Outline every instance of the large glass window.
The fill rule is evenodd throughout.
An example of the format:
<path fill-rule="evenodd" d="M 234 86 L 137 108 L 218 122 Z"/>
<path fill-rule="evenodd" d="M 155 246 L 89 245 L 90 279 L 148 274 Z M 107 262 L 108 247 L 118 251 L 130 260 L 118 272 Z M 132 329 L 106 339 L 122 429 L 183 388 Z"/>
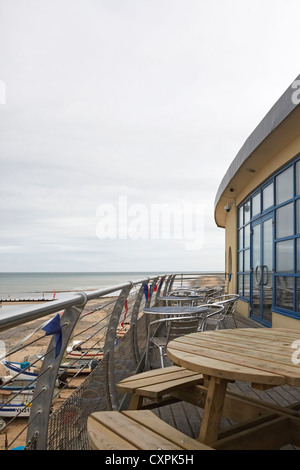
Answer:
<path fill-rule="evenodd" d="M 244 230 L 242 227 L 239 232 L 239 249 L 243 249 L 244 245 L 243 238 L 244 240 Z"/>
<path fill-rule="evenodd" d="M 278 205 L 292 198 L 293 198 L 293 167 L 291 167 L 280 173 L 276 178 L 276 205 Z"/>
<path fill-rule="evenodd" d="M 250 275 L 244 275 L 244 297 L 247 298 L 250 296 Z"/>
<path fill-rule="evenodd" d="M 243 263 L 244 256 L 244 252 L 242 251 L 240 252 L 239 253 L 239 271 L 242 272 L 244 271 L 244 261 Z"/>
<path fill-rule="evenodd" d="M 291 203 L 284 206 L 283 206 L 276 210 L 276 238 L 281 238 L 293 235 L 294 231 L 293 203 Z"/>
<path fill-rule="evenodd" d="M 297 278 L 296 281 L 296 286 L 297 298 L 296 311 L 299 312 L 300 312 L 300 278 Z"/>
<path fill-rule="evenodd" d="M 243 207 L 242 205 L 239 209 L 239 228 L 243 225 L 244 221 L 243 223 Z"/>
<path fill-rule="evenodd" d="M 276 272 L 280 273 L 284 272 L 285 273 L 290 273 L 294 271 L 294 243 L 293 239 L 289 240 L 276 243 Z"/>
<path fill-rule="evenodd" d="M 296 186 L 296 195 L 300 195 L 300 161 L 298 161 L 295 166 Z"/>
<path fill-rule="evenodd" d="M 244 251 L 244 271 L 248 272 L 249 270 L 250 272 L 250 249 Z"/>
<path fill-rule="evenodd" d="M 252 217 L 254 217 L 259 214 L 260 214 L 261 210 L 261 196 L 260 191 L 259 193 L 255 195 L 252 199 Z"/>
<path fill-rule="evenodd" d="M 300 199 L 296 200 L 296 233 L 299 234 L 300 232 Z"/>
<path fill-rule="evenodd" d="M 249 222 L 251 218 L 251 204 L 249 199 L 239 208 L 239 219 L 238 242 L 238 291 L 240 296 L 244 297 L 249 295 L 249 288 L 250 282 L 248 282 L 248 277 L 250 280 L 250 224 Z"/>
<path fill-rule="evenodd" d="M 244 276 L 240 275 L 238 277 L 238 294 L 241 296 L 243 296 L 243 277 Z"/>
<path fill-rule="evenodd" d="M 256 284 L 263 285 L 266 280 L 267 273 L 273 284 L 273 298 L 272 303 L 274 311 L 285 313 L 300 318 L 300 154 L 293 162 L 273 176 L 267 181 L 239 206 L 238 249 L 238 288 L 240 295 L 253 301 L 254 297 L 253 290 Z M 265 231 L 268 223 L 270 227 L 271 238 L 267 240 Z M 266 253 L 271 254 L 271 260 L 266 260 Z"/>
<path fill-rule="evenodd" d="M 290 277 L 278 276 L 276 279 L 276 306 L 283 309 L 292 310 L 294 309 L 293 304 L 294 306 L 294 278 Z"/>
<path fill-rule="evenodd" d="M 244 248 L 250 247 L 250 224 L 249 224 L 245 226 L 244 231 Z"/>
<path fill-rule="evenodd" d="M 247 201 L 244 205 L 244 224 L 247 224 L 250 220 L 250 201 Z"/>
<path fill-rule="evenodd" d="M 263 201 L 263 210 L 265 210 L 272 206 L 273 206 L 273 183 L 272 183 L 267 186 L 267 187 L 263 189 L 262 193 Z"/>
<path fill-rule="evenodd" d="M 297 238 L 296 241 L 296 254 L 297 252 L 296 261 L 296 270 L 299 274 L 300 272 L 300 238 Z"/>

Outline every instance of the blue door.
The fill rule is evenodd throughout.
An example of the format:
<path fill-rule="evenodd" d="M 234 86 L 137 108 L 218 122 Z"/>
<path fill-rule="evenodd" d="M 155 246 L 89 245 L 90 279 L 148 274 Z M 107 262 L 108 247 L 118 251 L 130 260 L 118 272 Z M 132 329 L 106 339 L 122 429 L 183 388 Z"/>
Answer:
<path fill-rule="evenodd" d="M 273 241 L 274 237 L 273 230 L 273 213 L 272 213 L 252 223 L 251 238 L 251 295 L 250 299 L 251 303 L 251 317 L 267 326 L 271 326 L 272 322 L 273 285 L 273 274 L 274 270 L 273 255 Z"/>

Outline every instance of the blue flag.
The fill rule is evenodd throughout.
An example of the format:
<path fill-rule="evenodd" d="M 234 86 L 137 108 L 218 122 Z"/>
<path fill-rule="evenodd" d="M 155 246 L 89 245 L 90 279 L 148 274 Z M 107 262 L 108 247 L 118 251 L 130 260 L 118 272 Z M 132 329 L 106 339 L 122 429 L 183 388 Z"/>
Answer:
<path fill-rule="evenodd" d="M 60 314 L 58 313 L 53 319 L 42 328 L 42 330 L 46 332 L 46 335 L 55 335 L 55 345 L 56 343 L 55 352 L 55 358 L 58 356 L 61 350 L 62 344 L 62 331 L 60 323 Z"/>
<path fill-rule="evenodd" d="M 148 300 L 148 285 L 146 283 L 142 283 L 143 289 L 144 287 L 144 292 L 146 300 Z"/>

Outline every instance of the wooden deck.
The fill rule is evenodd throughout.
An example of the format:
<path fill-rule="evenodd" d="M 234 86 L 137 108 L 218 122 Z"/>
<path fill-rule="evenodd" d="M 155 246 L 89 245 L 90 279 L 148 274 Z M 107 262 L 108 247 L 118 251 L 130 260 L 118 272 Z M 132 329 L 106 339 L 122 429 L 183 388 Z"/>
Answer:
<path fill-rule="evenodd" d="M 152 410 L 156 415 L 172 426 L 181 431 L 194 438 L 198 436 L 202 418 L 203 410 L 200 408 L 185 402 L 179 402 L 168 405 L 159 407 Z M 292 405 L 300 401 L 300 388 L 294 387 L 288 385 L 275 387 L 265 391 L 254 390 L 251 385 L 243 382 L 236 382 L 228 385 L 228 389 L 237 393 L 255 398 L 259 398 L 275 405 L 286 406 Z M 237 323 L 239 328 L 261 328 L 264 327 L 250 319 L 248 319 L 236 314 Z M 227 427 L 234 424 L 225 418 L 222 418 L 221 425 L 221 432 L 225 432 Z M 294 446 L 287 446 L 287 450 L 298 449 Z"/>

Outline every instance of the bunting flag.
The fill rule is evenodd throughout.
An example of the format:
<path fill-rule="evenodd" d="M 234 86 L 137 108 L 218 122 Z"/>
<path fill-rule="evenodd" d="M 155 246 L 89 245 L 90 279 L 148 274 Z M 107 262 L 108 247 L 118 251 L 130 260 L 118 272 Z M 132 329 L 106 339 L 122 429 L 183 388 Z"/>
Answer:
<path fill-rule="evenodd" d="M 55 352 L 55 358 L 58 356 L 61 350 L 62 344 L 62 331 L 60 323 L 60 315 L 59 313 L 43 327 L 42 330 L 46 332 L 46 335 L 55 335 L 55 345 L 56 343 Z"/>
<path fill-rule="evenodd" d="M 145 283 L 142 284 L 142 285 L 144 289 L 144 292 L 145 296 L 147 302 L 148 299 L 148 293 L 149 295 L 148 289 L 148 285 Z"/>
<path fill-rule="evenodd" d="M 7 351 L 3 357 L 0 357 L 0 361 L 6 357 L 17 352 L 21 345 L 22 345 L 31 337 L 37 332 L 44 329 L 42 328 L 50 321 L 48 320 L 34 330 L 27 336 L 23 338 L 10 349 Z M 59 314 L 61 317 L 63 313 L 63 311 L 62 310 Z"/>
<path fill-rule="evenodd" d="M 128 307 L 127 298 L 124 305 L 125 311 L 124 318 L 121 324 L 121 328 L 122 327 L 124 326 L 124 322 L 125 322 L 128 311 Z"/>

